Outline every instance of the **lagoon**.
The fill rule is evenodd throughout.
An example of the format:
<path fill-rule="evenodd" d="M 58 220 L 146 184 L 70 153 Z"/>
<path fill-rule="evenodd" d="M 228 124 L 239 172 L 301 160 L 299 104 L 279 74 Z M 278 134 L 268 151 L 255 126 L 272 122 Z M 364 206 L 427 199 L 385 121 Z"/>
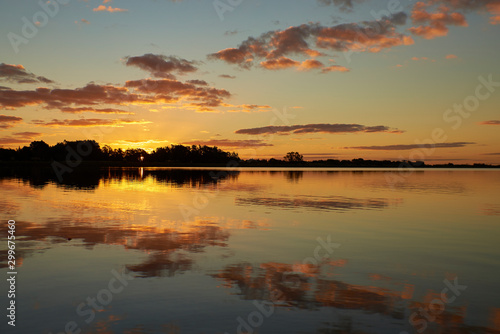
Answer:
<path fill-rule="evenodd" d="M 255 168 L 233 169 L 179 168 L 103 168 L 73 175 L 61 184 L 47 172 L 8 171 L 0 176 L 0 216 L 4 225 L 0 247 L 2 253 L 1 276 L 7 278 L 7 220 L 16 220 L 16 325 L 13 329 L 4 318 L 0 326 L 1 332 L 26 333 L 257 333 L 492 333 L 500 330 L 500 302 L 497 284 L 500 273 L 500 196 L 500 170 L 421 170 L 405 173 L 389 169 L 277 169 Z"/>

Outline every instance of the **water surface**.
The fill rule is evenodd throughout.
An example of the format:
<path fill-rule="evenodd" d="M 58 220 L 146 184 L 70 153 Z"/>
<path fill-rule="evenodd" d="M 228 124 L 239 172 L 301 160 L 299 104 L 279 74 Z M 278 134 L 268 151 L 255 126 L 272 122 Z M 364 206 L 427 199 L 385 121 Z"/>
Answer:
<path fill-rule="evenodd" d="M 1 333 L 59 333 L 71 328 L 82 333 L 415 333 L 500 333 L 500 302 L 497 284 L 500 272 L 500 196 L 500 170 L 426 170 L 406 174 L 377 170 L 274 170 L 258 169 L 230 170 L 134 168 L 130 169 L 105 169 L 74 173 L 61 184 L 47 171 L 6 171 L 0 179 L 0 216 L 5 223 L 10 219 L 16 220 L 17 282 L 17 325 L 14 330 L 2 320 Z M 6 277 L 6 233 L 1 233 L 2 277 Z"/>

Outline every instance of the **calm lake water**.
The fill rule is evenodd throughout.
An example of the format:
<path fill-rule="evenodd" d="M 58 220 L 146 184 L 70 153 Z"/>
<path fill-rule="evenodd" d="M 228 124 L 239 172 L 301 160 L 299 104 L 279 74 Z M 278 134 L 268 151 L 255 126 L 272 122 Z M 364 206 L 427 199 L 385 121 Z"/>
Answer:
<path fill-rule="evenodd" d="M 130 169 L 106 169 L 71 175 L 62 185 L 47 172 L 26 173 L 12 170 L 0 177 L 0 216 L 4 223 L 1 242 L 2 314 L 1 333 L 298 333 L 500 333 L 500 195 L 500 170 L 428 170 L 405 174 L 378 170 L 282 170 L 248 169 L 240 171 L 194 169 L 134 168 Z M 10 218 L 16 221 L 16 328 L 7 325 L 7 222 Z"/>

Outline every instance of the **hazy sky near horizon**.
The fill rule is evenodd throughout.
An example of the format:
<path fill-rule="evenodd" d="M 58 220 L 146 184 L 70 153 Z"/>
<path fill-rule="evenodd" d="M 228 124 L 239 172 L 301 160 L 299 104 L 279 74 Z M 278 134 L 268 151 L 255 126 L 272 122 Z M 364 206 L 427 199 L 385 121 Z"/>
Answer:
<path fill-rule="evenodd" d="M 40 139 L 52 144 L 66 140 L 93 139 L 113 147 L 149 149 L 172 144 L 205 144 L 240 153 L 240 157 L 279 158 L 289 151 L 299 151 L 308 159 L 407 159 L 411 160 L 500 163 L 500 0 L 429 0 L 425 1 L 323 0 L 144 0 L 53 0 L 47 1 L 11 0 L 0 2 L 0 147 L 18 147 Z"/>

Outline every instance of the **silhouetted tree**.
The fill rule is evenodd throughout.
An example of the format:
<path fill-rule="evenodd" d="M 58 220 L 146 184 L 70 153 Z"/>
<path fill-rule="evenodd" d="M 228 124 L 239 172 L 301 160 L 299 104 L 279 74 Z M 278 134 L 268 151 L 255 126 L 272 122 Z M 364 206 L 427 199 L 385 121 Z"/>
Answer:
<path fill-rule="evenodd" d="M 284 160 L 287 162 L 294 163 L 301 162 L 305 161 L 303 159 L 303 155 L 302 155 L 297 152 L 289 152 L 285 155 Z"/>

